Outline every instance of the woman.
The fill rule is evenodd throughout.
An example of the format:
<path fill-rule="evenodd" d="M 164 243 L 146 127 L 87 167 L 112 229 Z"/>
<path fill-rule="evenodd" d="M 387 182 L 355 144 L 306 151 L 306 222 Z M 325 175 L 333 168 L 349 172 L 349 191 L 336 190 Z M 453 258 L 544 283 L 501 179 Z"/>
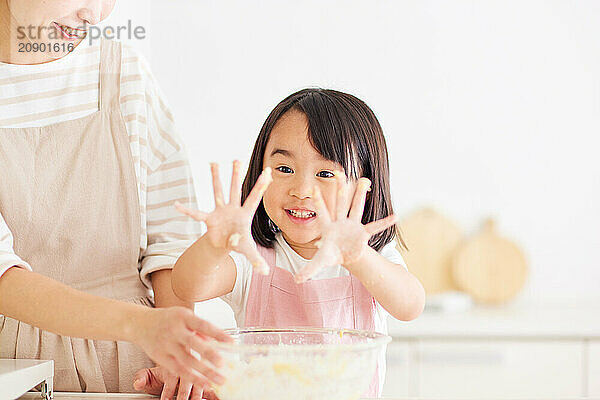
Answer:
<path fill-rule="evenodd" d="M 217 362 L 218 356 L 207 348 L 205 339 L 230 340 L 221 331 L 193 315 L 192 303 L 183 303 L 172 294 L 170 271 L 178 256 L 200 234 L 198 226 L 177 214 L 172 204 L 176 201 L 196 206 L 193 185 L 183 146 L 174 129 L 173 120 L 146 65 L 133 50 L 108 40 L 87 41 L 87 26 L 97 24 L 111 13 L 116 0 L 0 0 L 0 315 L 0 358 L 34 358 L 55 360 L 55 391 L 132 392 L 134 375 L 137 389 L 152 388 L 167 375 L 163 396 L 172 396 L 180 376 L 179 399 L 201 394 L 202 386 L 222 378 L 209 364 L 190 355 L 192 349 L 208 360 Z M 155 370 L 152 360 L 165 369 Z"/>

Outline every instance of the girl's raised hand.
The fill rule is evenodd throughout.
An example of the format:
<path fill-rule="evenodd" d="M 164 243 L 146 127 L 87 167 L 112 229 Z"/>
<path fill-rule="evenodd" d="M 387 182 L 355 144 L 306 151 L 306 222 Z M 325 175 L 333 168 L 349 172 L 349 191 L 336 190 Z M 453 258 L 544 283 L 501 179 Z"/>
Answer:
<path fill-rule="evenodd" d="M 396 216 L 392 214 L 382 219 L 363 225 L 361 221 L 367 194 L 371 184 L 370 179 L 360 177 L 351 204 L 348 210 L 349 196 L 345 182 L 345 175 L 337 170 L 335 174 L 337 189 L 335 215 L 330 215 L 318 186 L 313 189 L 313 193 L 316 210 L 319 216 L 318 221 L 321 231 L 321 237 L 317 244 L 319 248 L 310 262 L 295 277 L 297 283 L 305 282 L 321 269 L 327 267 L 341 264 L 345 266 L 359 260 L 368 246 L 369 239 L 374 235 L 385 230 L 396 223 Z"/>
<path fill-rule="evenodd" d="M 211 245 L 218 249 L 238 252 L 245 255 L 259 273 L 267 274 L 269 269 L 264 259 L 258 251 L 251 234 L 251 225 L 253 217 L 265 191 L 272 181 L 271 169 L 267 168 L 263 171 L 243 205 L 241 205 L 241 187 L 240 162 L 236 160 L 233 164 L 229 203 L 225 203 L 219 172 L 218 164 L 212 162 L 211 169 L 215 202 L 214 212 L 208 213 L 189 209 L 176 202 L 175 206 L 179 211 L 207 225 L 207 231 L 205 235 Z"/>

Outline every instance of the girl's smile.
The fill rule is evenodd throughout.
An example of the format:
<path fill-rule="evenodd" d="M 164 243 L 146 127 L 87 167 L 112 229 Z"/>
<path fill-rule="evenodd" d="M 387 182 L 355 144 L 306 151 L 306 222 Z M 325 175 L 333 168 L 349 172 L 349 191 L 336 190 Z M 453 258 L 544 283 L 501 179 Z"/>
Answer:
<path fill-rule="evenodd" d="M 316 220 L 318 214 L 314 211 L 302 208 L 294 208 L 284 210 L 288 213 L 289 218 L 295 223 L 300 224 L 307 224 Z"/>

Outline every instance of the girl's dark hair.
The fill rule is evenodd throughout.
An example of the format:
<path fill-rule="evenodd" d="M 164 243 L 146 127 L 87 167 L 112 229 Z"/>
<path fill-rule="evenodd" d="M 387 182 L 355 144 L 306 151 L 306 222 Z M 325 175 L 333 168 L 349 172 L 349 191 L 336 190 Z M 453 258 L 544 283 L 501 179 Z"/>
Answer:
<path fill-rule="evenodd" d="M 364 102 L 352 95 L 333 90 L 314 88 L 309 88 L 297 92 L 287 97 L 276 106 L 265 121 L 255 144 L 246 176 L 242 188 L 242 202 L 246 200 L 262 171 L 265 150 L 272 131 L 279 119 L 288 111 L 295 110 L 302 112 L 308 120 L 308 134 L 310 142 L 317 152 L 327 159 L 340 164 L 343 168 L 347 176 L 354 178 L 367 177 L 371 182 L 371 190 L 367 196 L 362 220 L 364 224 L 383 218 L 393 213 L 390 190 L 388 153 L 381 126 L 373 112 Z M 272 248 L 278 229 L 269 218 L 261 201 L 252 221 L 251 231 L 254 239 L 260 246 Z M 406 247 L 395 225 L 375 235 L 370 239 L 369 246 L 378 251 L 397 237 L 401 245 Z"/>

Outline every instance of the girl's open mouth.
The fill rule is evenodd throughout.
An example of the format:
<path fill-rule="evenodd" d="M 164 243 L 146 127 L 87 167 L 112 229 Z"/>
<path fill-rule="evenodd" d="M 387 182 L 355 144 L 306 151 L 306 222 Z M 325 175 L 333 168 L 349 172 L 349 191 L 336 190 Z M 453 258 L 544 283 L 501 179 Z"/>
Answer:
<path fill-rule="evenodd" d="M 74 28 L 54 22 L 56 28 L 61 34 L 64 39 L 72 41 L 84 37 L 87 32 L 86 30 Z"/>
<path fill-rule="evenodd" d="M 288 216 L 292 221 L 292 222 L 302 224 L 310 222 L 316 219 L 316 212 L 310 210 L 300 209 L 285 209 Z"/>

